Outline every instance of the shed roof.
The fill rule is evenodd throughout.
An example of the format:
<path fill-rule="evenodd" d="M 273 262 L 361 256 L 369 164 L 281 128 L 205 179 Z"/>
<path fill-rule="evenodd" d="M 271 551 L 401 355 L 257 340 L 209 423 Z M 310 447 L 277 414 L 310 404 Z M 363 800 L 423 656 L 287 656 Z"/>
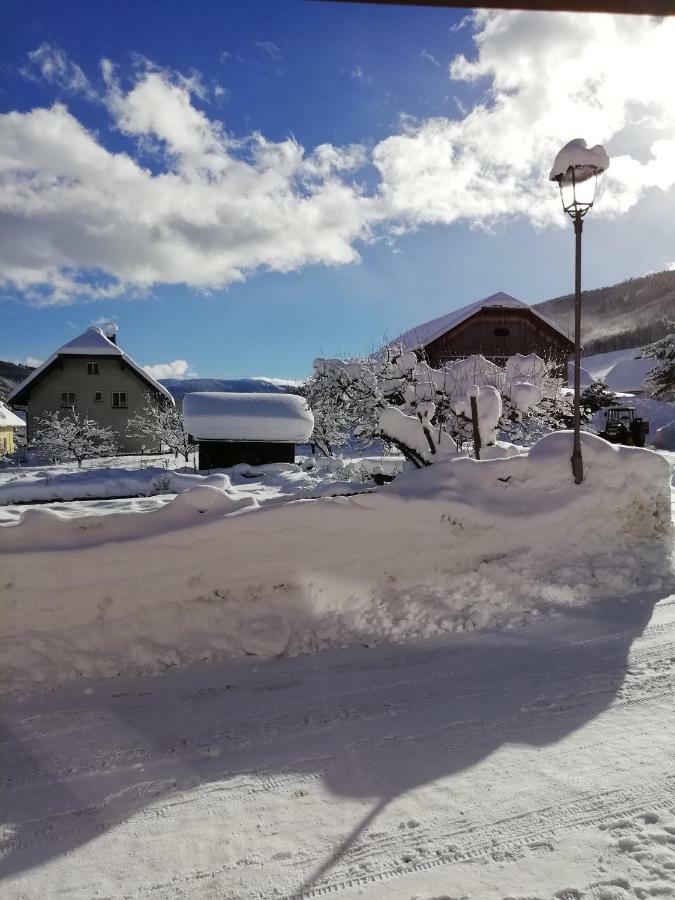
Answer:
<path fill-rule="evenodd" d="M 87 330 L 55 351 L 51 356 L 35 369 L 10 393 L 8 400 L 17 403 L 23 402 L 21 396 L 26 388 L 33 382 L 45 373 L 54 362 L 61 356 L 114 356 L 119 357 L 145 381 L 153 388 L 162 394 L 173 403 L 174 399 L 169 391 L 152 377 L 116 344 L 109 340 L 104 334 L 101 329 L 95 326 L 90 326 Z"/>
<path fill-rule="evenodd" d="M 499 308 L 522 309 L 526 310 L 569 341 L 568 335 L 549 319 L 527 304 L 503 292 L 499 292 L 437 318 L 416 326 L 402 334 L 391 343 L 400 344 L 406 349 L 413 350 L 428 345 L 442 335 L 455 328 L 484 308 Z"/>
<path fill-rule="evenodd" d="M 7 407 L 1 400 L 0 402 L 0 427 L 25 427 L 26 422 L 10 410 Z"/>
<path fill-rule="evenodd" d="M 186 430 L 197 440 L 243 441 L 281 443 L 304 443 L 309 439 L 314 425 L 314 417 L 303 397 L 287 394 L 203 392 L 187 393 L 182 404 Z"/>

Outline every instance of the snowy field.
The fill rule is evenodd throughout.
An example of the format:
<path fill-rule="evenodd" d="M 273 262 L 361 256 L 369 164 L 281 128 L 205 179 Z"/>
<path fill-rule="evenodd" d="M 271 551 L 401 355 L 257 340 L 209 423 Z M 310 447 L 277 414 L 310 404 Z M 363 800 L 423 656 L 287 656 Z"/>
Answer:
<path fill-rule="evenodd" d="M 62 686 L 4 696 L 0 748 L 0 894 L 13 900 L 53 897 L 232 900 L 335 896 L 399 900 L 617 900 L 675 896 L 675 585 L 667 556 L 673 543 L 659 521 L 675 455 L 586 444 L 587 497 L 580 501 L 555 435 L 534 456 L 477 463 L 467 459 L 438 465 L 412 480 L 406 476 L 370 495 L 240 510 L 225 519 L 204 500 L 219 488 L 183 492 L 174 524 L 161 519 L 157 532 L 129 542 L 114 534 L 117 520 L 152 522 L 152 516 L 62 518 L 51 513 L 2 532 L 6 622 L 20 640 L 20 658 L 3 655 L 3 673 L 27 664 L 48 673 L 81 637 L 105 665 L 123 658 L 123 643 L 106 659 L 104 651 L 117 634 L 116 603 L 138 638 L 137 672 L 103 680 L 83 674 L 105 674 L 80 646 L 82 672 Z M 213 612 L 227 601 L 210 582 L 209 563 L 227 573 L 228 583 L 245 584 L 247 540 L 255 548 L 259 590 L 273 574 L 298 650 L 305 636 L 297 624 L 327 608 L 343 616 L 341 633 L 332 617 L 322 620 L 325 647 L 337 636 L 352 647 L 266 661 L 283 623 L 245 629 L 230 620 L 231 633 L 258 655 L 180 667 L 167 654 L 161 675 L 137 673 L 156 666 L 147 636 L 188 652 L 171 629 L 191 625 L 202 648 L 225 621 Z M 168 608 L 196 575 L 193 607 L 177 619 L 156 619 L 146 593 L 149 580 Z M 307 560 L 300 596 L 292 591 L 298 546 Z M 331 537 L 332 570 L 318 555 L 319 531 Z M 29 553 L 8 545 L 23 529 L 35 548 Z M 384 594 L 373 593 L 381 571 L 396 575 Z M 39 597 L 48 634 L 35 632 Z M 65 589 L 81 620 L 68 619 Z M 442 505 L 444 528 L 429 524 Z M 248 614 L 261 597 L 247 592 Z"/>

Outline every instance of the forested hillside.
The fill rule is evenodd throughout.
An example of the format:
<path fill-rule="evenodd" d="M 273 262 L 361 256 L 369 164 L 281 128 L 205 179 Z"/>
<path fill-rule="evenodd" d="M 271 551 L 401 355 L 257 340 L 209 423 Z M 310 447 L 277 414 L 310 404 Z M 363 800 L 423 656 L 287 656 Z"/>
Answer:
<path fill-rule="evenodd" d="M 645 345 L 661 338 L 675 329 L 675 270 L 669 270 L 631 279 L 612 286 L 583 292 L 582 339 L 586 355 Z M 560 327 L 572 334 L 574 319 L 574 295 L 570 294 L 535 304 L 535 308 L 551 319 Z"/>

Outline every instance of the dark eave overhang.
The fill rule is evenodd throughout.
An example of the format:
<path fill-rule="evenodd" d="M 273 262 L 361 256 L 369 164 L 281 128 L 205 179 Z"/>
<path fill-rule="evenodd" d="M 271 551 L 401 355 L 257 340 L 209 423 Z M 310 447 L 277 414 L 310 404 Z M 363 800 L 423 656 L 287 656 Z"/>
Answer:
<path fill-rule="evenodd" d="M 313 2 L 366 3 L 370 5 L 391 5 L 419 7 L 455 8 L 468 10 L 478 8 L 541 11 L 554 12 L 558 11 L 606 13 L 636 15 L 667 16 L 675 15 L 675 0 L 578 0 L 570 0 L 515 0 L 477 0 L 477 2 L 455 2 L 455 0 L 309 0 Z"/>

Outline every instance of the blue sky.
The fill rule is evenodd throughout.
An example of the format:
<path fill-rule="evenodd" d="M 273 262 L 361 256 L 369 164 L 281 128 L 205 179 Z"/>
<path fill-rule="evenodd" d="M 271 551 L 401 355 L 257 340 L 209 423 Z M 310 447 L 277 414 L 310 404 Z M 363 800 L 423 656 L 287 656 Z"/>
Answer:
<path fill-rule="evenodd" d="M 258 375 L 297 378 L 309 373 L 314 356 L 360 353 L 381 339 L 500 289 L 533 303 L 571 290 L 572 240 L 545 174 L 554 148 L 577 135 L 607 144 L 613 162 L 585 233 L 584 285 L 594 287 L 665 268 L 675 261 L 672 243 L 673 187 L 668 164 L 673 161 L 675 109 L 662 83 L 672 65 L 670 23 L 529 14 L 481 14 L 467 21 L 465 11 L 308 2 L 112 2 L 54 4 L 11 1 L 4 4 L 0 136 L 10 148 L 6 190 L 0 193 L 0 359 L 41 359 L 96 320 L 111 318 L 120 325 L 120 342 L 141 364 L 161 364 L 207 377 Z M 624 76 L 628 51 L 642 72 L 637 79 Z M 315 150 L 328 144 L 331 164 Z"/>

